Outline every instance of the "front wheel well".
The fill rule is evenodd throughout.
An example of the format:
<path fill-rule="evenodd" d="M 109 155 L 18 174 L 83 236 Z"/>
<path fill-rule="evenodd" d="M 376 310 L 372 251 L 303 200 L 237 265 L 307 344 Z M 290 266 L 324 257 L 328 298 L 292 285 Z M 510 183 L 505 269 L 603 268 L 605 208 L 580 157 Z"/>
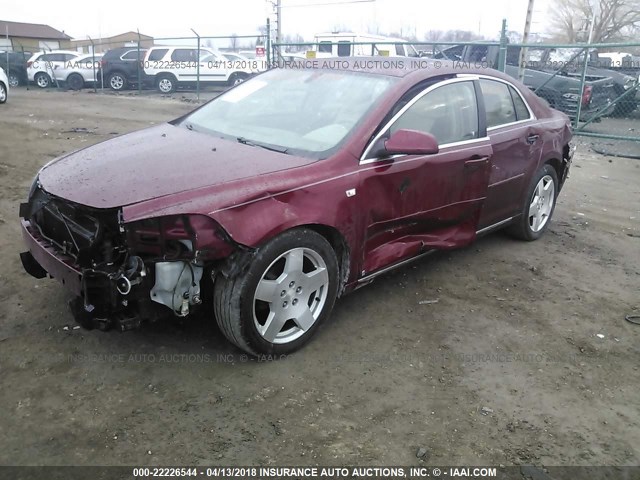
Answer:
<path fill-rule="evenodd" d="M 338 261 L 340 285 L 338 287 L 337 296 L 341 296 L 347 283 L 350 272 L 350 249 L 346 240 L 339 230 L 333 227 L 321 224 L 308 224 L 306 225 L 302 225 L 296 228 L 305 228 L 312 230 L 321 235 L 328 241 L 336 254 L 336 257 Z"/>

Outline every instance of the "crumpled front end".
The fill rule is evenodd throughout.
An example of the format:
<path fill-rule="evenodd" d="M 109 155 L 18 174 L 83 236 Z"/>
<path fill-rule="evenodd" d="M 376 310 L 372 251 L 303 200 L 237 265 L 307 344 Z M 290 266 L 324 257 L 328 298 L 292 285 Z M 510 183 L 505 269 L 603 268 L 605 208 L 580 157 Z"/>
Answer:
<path fill-rule="evenodd" d="M 25 270 L 37 279 L 48 275 L 56 279 L 77 297 L 71 303 L 72 313 L 84 327 L 106 329 L 114 327 L 124 331 L 139 326 L 143 320 L 153 321 L 169 309 L 177 316 L 187 316 L 202 303 L 202 284 L 206 280 L 205 271 L 218 260 L 228 257 L 236 248 L 222 229 L 210 218 L 200 215 L 181 215 L 148 219 L 126 224 L 122 220 L 121 208 L 99 209 L 83 206 L 54 196 L 46 192 L 35 183 L 28 202 L 20 205 L 22 233 L 28 251 L 21 253 L 21 259 Z"/>

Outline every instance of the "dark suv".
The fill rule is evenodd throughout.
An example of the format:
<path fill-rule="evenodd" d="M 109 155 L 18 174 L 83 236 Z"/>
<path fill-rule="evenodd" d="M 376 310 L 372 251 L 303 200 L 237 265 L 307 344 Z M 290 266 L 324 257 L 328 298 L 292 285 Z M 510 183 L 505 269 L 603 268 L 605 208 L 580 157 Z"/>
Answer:
<path fill-rule="evenodd" d="M 139 50 L 135 47 L 125 47 L 112 49 L 106 52 L 101 61 L 101 66 L 106 83 L 112 90 L 119 91 L 131 87 L 137 86 L 139 79 L 144 83 L 145 77 L 144 69 L 140 68 L 146 52 L 146 50 L 141 49 Z"/>
<path fill-rule="evenodd" d="M 31 55 L 31 52 L 4 52 L 0 52 L 0 67 L 3 68 L 7 75 L 10 87 L 13 88 L 23 84 L 27 84 L 27 61 Z"/>

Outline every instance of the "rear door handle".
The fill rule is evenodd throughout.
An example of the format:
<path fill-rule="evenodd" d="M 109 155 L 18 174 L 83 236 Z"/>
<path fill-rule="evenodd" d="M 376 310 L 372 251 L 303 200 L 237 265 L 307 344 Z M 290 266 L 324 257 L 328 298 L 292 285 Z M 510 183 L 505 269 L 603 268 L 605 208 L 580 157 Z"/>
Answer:
<path fill-rule="evenodd" d="M 537 134 L 534 134 L 527 136 L 526 140 L 527 142 L 527 144 L 531 145 L 535 143 L 539 137 L 539 135 Z"/>
<path fill-rule="evenodd" d="M 464 164 L 465 169 L 470 170 L 476 169 L 486 164 L 490 156 L 473 155 L 473 156 L 466 160 Z"/>

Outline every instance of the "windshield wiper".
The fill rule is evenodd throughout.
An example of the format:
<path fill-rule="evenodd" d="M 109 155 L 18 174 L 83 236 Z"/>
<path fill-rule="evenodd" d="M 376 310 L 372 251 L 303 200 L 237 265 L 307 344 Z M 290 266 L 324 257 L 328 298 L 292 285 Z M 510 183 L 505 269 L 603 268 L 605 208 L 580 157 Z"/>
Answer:
<path fill-rule="evenodd" d="M 287 154 L 288 150 L 287 148 L 277 147 L 267 145 L 249 140 L 244 137 L 237 137 L 237 141 L 242 144 L 261 148 L 280 153 Z"/>

